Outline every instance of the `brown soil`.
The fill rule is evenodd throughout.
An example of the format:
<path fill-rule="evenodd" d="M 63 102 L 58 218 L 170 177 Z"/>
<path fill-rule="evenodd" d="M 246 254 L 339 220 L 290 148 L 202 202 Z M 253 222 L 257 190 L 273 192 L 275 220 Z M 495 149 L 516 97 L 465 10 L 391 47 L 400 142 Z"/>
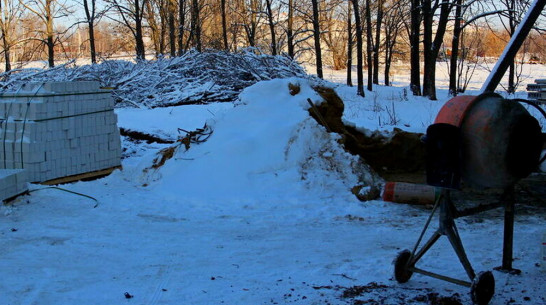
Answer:
<path fill-rule="evenodd" d="M 146 141 L 146 143 L 151 144 L 149 143 L 171 144 L 175 142 L 173 140 L 163 139 L 157 136 L 149 134 L 120 127 L 120 134 L 123 136 L 129 137 L 130 139 L 138 141 Z"/>
<path fill-rule="evenodd" d="M 375 132 L 369 135 L 365 134 L 353 127 L 344 125 L 342 119 L 344 108 L 343 102 L 332 88 L 322 87 L 316 87 L 315 89 L 325 101 L 325 102 L 309 110 L 310 114 L 319 124 L 324 125 L 328 129 L 341 135 L 342 137 L 341 142 L 347 151 L 355 155 L 358 155 L 378 173 L 382 177 L 390 181 L 392 177 L 406 176 L 405 180 L 409 179 L 413 182 L 420 182 L 424 181 L 425 160 L 425 147 L 421 140 L 422 134 L 411 133 L 396 129 L 388 136 Z M 320 114 L 316 115 L 315 108 Z"/>

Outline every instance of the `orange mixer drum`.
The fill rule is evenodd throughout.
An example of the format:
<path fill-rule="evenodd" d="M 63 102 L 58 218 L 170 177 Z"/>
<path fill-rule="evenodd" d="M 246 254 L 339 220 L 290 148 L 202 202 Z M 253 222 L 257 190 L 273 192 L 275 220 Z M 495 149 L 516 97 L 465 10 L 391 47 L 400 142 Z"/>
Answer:
<path fill-rule="evenodd" d="M 435 123 L 446 123 L 460 127 L 462 140 L 461 155 L 461 175 L 464 181 L 472 186 L 498 188 L 504 188 L 527 176 L 537 167 L 542 147 L 541 128 L 537 120 L 518 102 L 502 98 L 500 95 L 489 93 L 478 96 L 458 96 L 448 101 L 441 109 L 436 118 Z"/>

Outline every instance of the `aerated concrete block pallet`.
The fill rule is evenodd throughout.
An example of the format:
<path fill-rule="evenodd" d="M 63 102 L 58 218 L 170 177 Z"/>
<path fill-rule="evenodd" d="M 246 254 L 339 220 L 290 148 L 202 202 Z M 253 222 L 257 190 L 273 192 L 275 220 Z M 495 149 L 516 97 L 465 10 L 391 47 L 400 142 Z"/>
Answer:
<path fill-rule="evenodd" d="M 8 92 L 0 94 L 0 161 L 0 168 L 13 169 L 26 169 L 29 182 L 44 182 L 53 179 L 96 171 L 119 166 L 121 155 L 121 145 L 116 113 L 114 113 L 114 102 L 109 91 L 101 89 L 98 82 L 54 82 L 50 83 L 28 83 L 15 92 Z"/>
<path fill-rule="evenodd" d="M 533 100 L 539 104 L 546 104 L 546 79 L 536 79 L 534 84 L 529 84 L 527 85 L 528 97 L 529 100 Z"/>
<path fill-rule="evenodd" d="M 0 169 L 0 201 L 8 199 L 25 192 L 28 191 L 28 181 L 26 175 L 26 170 L 20 169 L 12 170 L 14 169 Z"/>

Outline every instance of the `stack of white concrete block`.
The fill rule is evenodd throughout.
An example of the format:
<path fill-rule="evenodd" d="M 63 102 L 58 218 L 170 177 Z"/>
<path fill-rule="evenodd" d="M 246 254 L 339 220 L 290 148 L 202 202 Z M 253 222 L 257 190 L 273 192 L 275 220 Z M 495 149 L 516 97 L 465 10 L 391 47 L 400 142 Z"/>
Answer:
<path fill-rule="evenodd" d="M 14 92 L 0 94 L 0 168 L 9 169 L 26 169 L 28 182 L 43 182 L 58 178 L 88 173 L 119 166 L 121 155 L 121 145 L 116 113 L 114 113 L 114 102 L 109 91 L 101 89 L 98 82 L 54 82 L 50 83 L 29 83 Z"/>
<path fill-rule="evenodd" d="M 536 79 L 534 84 L 528 84 L 527 87 L 528 95 L 528 99 L 533 100 L 539 104 L 546 104 L 546 79 Z"/>
<path fill-rule="evenodd" d="M 8 199 L 22 193 L 26 192 L 28 189 L 28 182 L 26 174 L 26 170 L 20 169 L 0 169 L 0 200 Z"/>

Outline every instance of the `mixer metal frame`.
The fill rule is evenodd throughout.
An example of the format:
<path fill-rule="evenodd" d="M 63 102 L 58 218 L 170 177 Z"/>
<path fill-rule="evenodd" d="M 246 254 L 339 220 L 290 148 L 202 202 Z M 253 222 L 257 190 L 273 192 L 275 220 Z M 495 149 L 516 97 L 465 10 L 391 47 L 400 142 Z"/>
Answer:
<path fill-rule="evenodd" d="M 415 265 L 423 256 L 439 239 L 442 235 L 446 236 L 451 244 L 468 276 L 472 281 L 475 277 L 475 273 L 467 257 L 454 220 L 457 212 L 455 207 L 450 197 L 450 190 L 446 189 L 442 189 L 441 193 L 424 228 L 415 245 L 411 254 L 411 258 L 407 264 L 407 268 L 412 271 L 448 281 L 457 284 L 470 287 L 471 283 L 440 275 L 417 268 Z M 418 252 L 418 249 L 420 244 L 428 228 L 431 218 L 439 207 L 439 227 Z"/>
<path fill-rule="evenodd" d="M 451 189 L 441 188 L 440 196 L 438 197 L 427 221 L 412 251 L 406 250 L 399 253 L 394 262 L 395 268 L 395 278 L 398 282 L 403 283 L 408 281 L 414 272 L 463 286 L 471 288 L 471 296 L 474 303 L 482 305 L 487 304 L 494 294 L 495 283 L 493 275 L 490 271 L 482 272 L 476 274 L 466 254 L 454 220 L 462 214 L 469 215 L 474 213 L 458 212 L 450 196 Z M 443 275 L 416 267 L 417 262 L 422 258 L 443 235 L 447 237 L 459 260 L 466 272 L 470 281 L 467 281 Z M 439 208 L 439 227 L 432 235 L 424 245 L 419 249 L 420 245 L 433 217 Z M 510 249 L 510 255 L 505 257 L 510 260 L 511 267 L 511 247 Z M 512 228 L 513 226 L 513 217 L 512 219 Z"/>

